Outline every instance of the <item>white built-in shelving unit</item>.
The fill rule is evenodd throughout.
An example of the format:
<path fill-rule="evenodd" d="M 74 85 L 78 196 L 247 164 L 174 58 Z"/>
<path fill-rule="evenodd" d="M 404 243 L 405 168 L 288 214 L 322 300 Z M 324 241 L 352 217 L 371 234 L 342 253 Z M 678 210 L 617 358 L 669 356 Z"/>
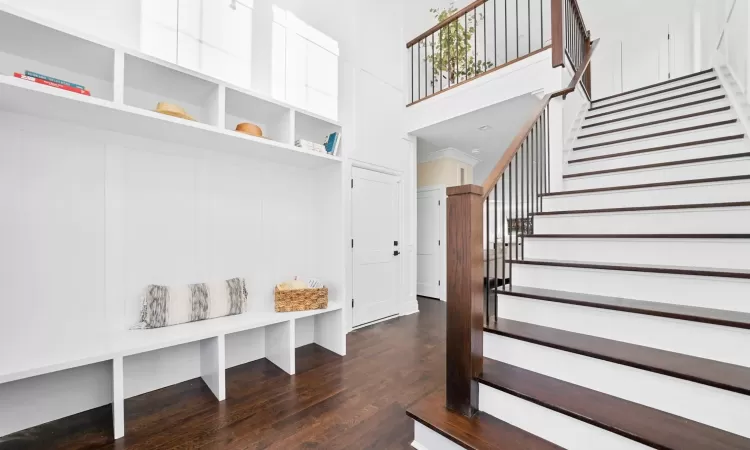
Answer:
<path fill-rule="evenodd" d="M 41 22 L 23 13 L 0 6 L 0 112 L 6 124 L 0 126 L 0 165 L 7 161 L 0 201 L 10 220 L 0 237 L 2 276 L 1 310 L 14 312 L 0 322 L 0 401 L 8 415 L 34 417 L 14 422 L 31 426 L 40 409 L 54 409 L 58 417 L 78 412 L 73 405 L 27 408 L 22 400 L 44 386 L 48 397 L 55 397 L 55 389 L 68 390 L 65 371 L 91 369 L 74 375 L 111 386 L 115 439 L 125 435 L 124 398 L 171 384 L 169 361 L 177 357 L 198 372 L 219 401 L 226 399 L 225 370 L 232 365 L 265 357 L 291 375 L 295 372 L 294 354 L 297 346 L 314 342 L 338 354 L 345 355 L 343 207 L 341 157 L 295 148 L 294 141 L 300 138 L 321 142 L 330 132 L 342 132 L 341 124 L 254 92 L 134 51 L 102 43 Z M 250 310 L 246 314 L 155 330 L 130 330 L 139 305 L 138 292 L 157 271 L 153 282 L 204 276 L 231 278 L 221 267 L 242 268 L 245 257 L 250 275 Z M 331 291 L 328 309 L 283 314 L 273 312 L 272 287 L 287 275 L 301 273 L 323 280 Z M 30 70 L 87 86 L 90 97 L 15 78 L 12 73 Z M 190 121 L 153 112 L 158 102 L 178 103 L 197 121 Z M 233 131 L 239 122 L 252 122 L 264 129 L 264 139 Z M 195 241 L 195 263 L 170 254 Z M 84 385 L 75 397 L 95 397 L 88 408 L 103 402 Z M 24 248 L 25 243 L 45 245 L 37 252 Z M 158 167 L 169 168 L 162 187 Z M 0 427 L 0 436 L 16 430 L 7 424 Z M 91 289 L 80 288 L 87 276 L 91 278 Z M 46 167 L 52 154 L 60 167 Z M 28 281 L 42 287 L 23 290 Z M 160 353 L 179 348 L 180 355 Z M 196 192 L 179 197 L 189 188 Z M 57 418 L 43 415 L 38 420 Z"/>

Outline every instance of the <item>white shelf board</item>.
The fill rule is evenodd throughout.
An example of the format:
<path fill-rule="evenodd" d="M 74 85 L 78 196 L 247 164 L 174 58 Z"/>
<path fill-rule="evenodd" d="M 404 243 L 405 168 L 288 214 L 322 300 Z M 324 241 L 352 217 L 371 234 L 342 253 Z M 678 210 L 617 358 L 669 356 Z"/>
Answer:
<path fill-rule="evenodd" d="M 0 76 L 0 110 L 74 123 L 94 128 L 107 130 L 174 143 L 220 151 L 230 152 L 292 166 L 312 168 L 341 163 L 341 158 L 303 150 L 292 145 L 255 137 L 205 124 L 181 119 L 134 107 L 85 96 L 7 76 Z"/>
<path fill-rule="evenodd" d="M 342 304 L 330 301 L 327 309 L 284 313 L 250 311 L 243 314 L 149 330 L 130 330 L 108 333 L 86 333 L 82 330 L 59 336 L 54 340 L 36 341 L 31 335 L 23 339 L 15 335 L 12 340 L 18 345 L 3 345 L 0 349 L 0 384 L 31 377 L 96 363 L 198 341 L 208 338 L 260 328 L 265 326 L 341 310 Z"/>

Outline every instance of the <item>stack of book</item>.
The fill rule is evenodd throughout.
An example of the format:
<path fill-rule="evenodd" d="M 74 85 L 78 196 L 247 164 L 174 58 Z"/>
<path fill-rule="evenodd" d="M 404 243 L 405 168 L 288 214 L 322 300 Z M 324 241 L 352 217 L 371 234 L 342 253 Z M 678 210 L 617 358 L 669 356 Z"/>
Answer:
<path fill-rule="evenodd" d="M 326 149 L 324 145 L 310 141 L 302 139 L 295 140 L 295 146 L 303 149 L 309 151 L 324 153 L 326 153 Z"/>
<path fill-rule="evenodd" d="M 90 93 L 84 86 L 48 76 L 34 72 L 27 71 L 23 74 L 15 72 L 14 77 L 45 85 L 88 96 L 90 96 Z"/>

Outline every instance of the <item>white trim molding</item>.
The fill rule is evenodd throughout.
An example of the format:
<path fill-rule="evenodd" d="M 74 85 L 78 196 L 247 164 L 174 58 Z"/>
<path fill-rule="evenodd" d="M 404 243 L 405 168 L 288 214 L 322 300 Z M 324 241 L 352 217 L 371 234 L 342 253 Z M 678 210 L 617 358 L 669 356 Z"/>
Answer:
<path fill-rule="evenodd" d="M 481 161 L 455 148 L 449 147 L 444 149 L 436 151 L 423 155 L 418 156 L 418 163 L 422 163 L 435 161 L 443 159 L 452 159 L 469 165 L 473 167 Z"/>

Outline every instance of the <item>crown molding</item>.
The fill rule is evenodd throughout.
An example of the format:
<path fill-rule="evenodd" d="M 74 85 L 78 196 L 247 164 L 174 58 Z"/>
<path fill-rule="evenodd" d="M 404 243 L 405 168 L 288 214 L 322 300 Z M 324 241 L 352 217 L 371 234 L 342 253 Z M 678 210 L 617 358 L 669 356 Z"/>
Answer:
<path fill-rule="evenodd" d="M 432 152 L 425 155 L 421 155 L 418 160 L 418 163 L 423 163 L 435 161 L 443 159 L 453 159 L 469 165 L 473 167 L 481 161 L 455 148 L 450 147 L 444 149 Z"/>

